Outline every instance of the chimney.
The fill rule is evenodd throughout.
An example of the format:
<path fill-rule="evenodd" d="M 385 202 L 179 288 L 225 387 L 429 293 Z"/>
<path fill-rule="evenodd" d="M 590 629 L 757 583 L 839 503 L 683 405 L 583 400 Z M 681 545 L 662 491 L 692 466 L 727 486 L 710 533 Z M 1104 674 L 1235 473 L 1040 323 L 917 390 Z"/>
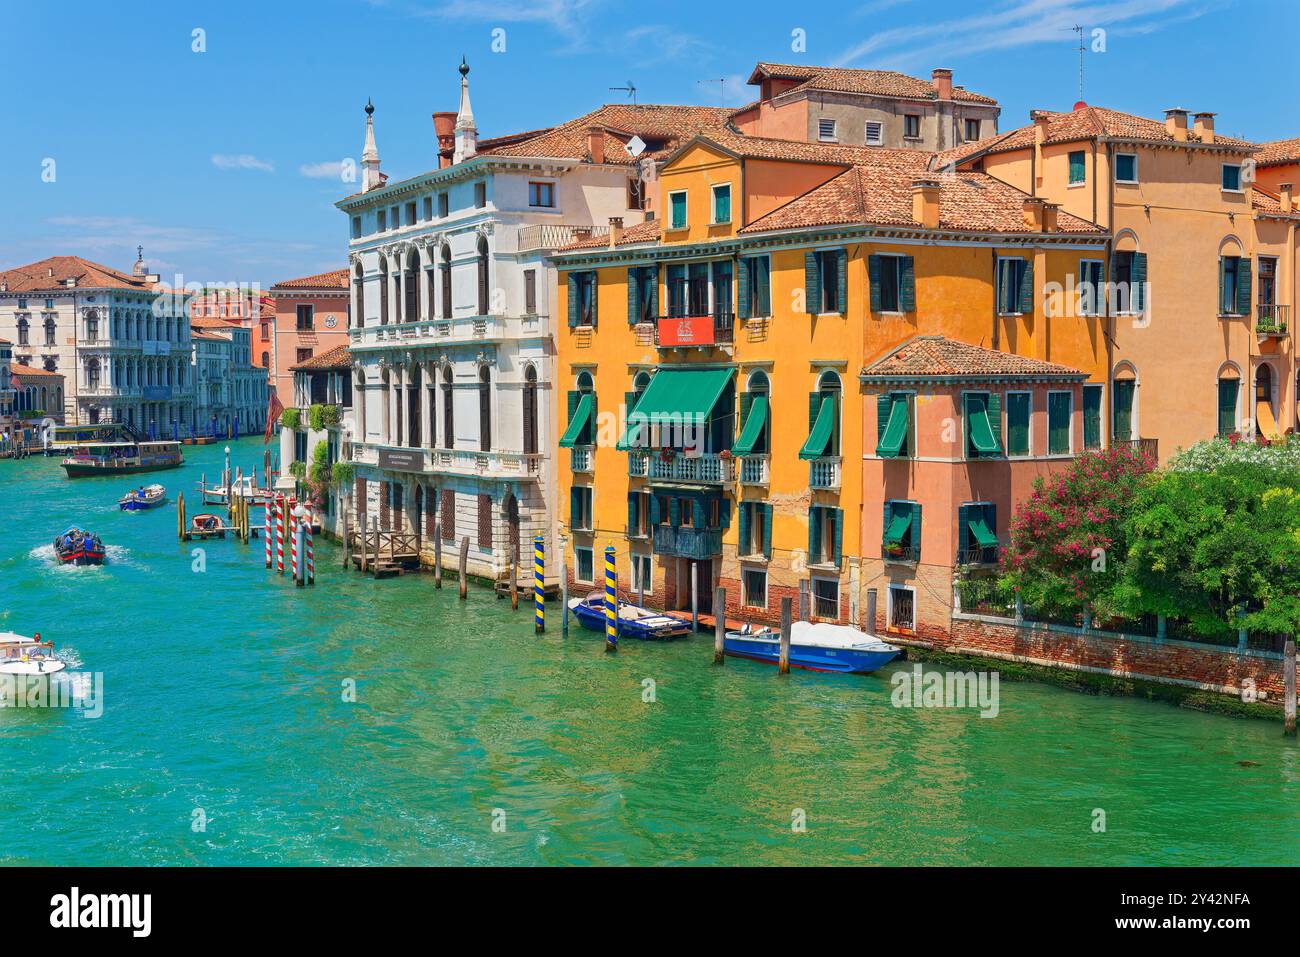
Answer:
<path fill-rule="evenodd" d="M 436 112 L 432 114 L 438 146 L 439 168 L 444 168 L 451 165 L 455 144 L 455 130 L 456 112 Z"/>
<path fill-rule="evenodd" d="M 54 271 L 52 267 L 47 267 L 47 278 L 52 278 L 54 274 Z"/>
<path fill-rule="evenodd" d="M 1194 114 L 1194 132 L 1202 142 L 1211 144 L 1215 142 L 1214 123 L 1215 112 L 1198 112 Z"/>
<path fill-rule="evenodd" d="M 1042 228 L 1044 232 L 1054 232 L 1058 231 L 1058 215 L 1060 203 L 1043 202 L 1042 207 Z"/>
<path fill-rule="evenodd" d="M 945 68 L 934 68 L 932 72 L 932 84 L 939 100 L 952 100 L 953 87 L 952 80 L 952 70 Z"/>
<path fill-rule="evenodd" d="M 604 128 L 597 126 L 592 126 L 587 129 L 588 151 L 590 161 L 594 164 L 603 164 L 605 160 L 605 137 Z"/>
<path fill-rule="evenodd" d="M 1027 231 L 1040 232 L 1044 230 L 1044 208 L 1045 204 L 1043 200 L 1035 197 L 1026 197 L 1023 202 L 1023 220 Z"/>
<path fill-rule="evenodd" d="M 1294 211 L 1293 198 L 1293 187 L 1290 181 L 1278 184 L 1281 211 L 1288 214 Z"/>
<path fill-rule="evenodd" d="M 1029 114 L 1034 126 L 1035 143 L 1040 144 L 1044 142 L 1046 138 L 1048 129 L 1049 119 L 1048 115 L 1041 111 L 1034 110 Z"/>
<path fill-rule="evenodd" d="M 1177 141 L 1184 142 L 1188 140 L 1188 111 L 1181 108 L 1172 108 L 1164 111 L 1166 115 L 1165 123 L 1167 132 Z"/>
<path fill-rule="evenodd" d="M 913 221 L 927 229 L 938 229 L 940 220 L 940 185 L 938 180 L 930 178 L 915 178 L 912 183 Z"/>
<path fill-rule="evenodd" d="M 624 233 L 624 221 L 623 217 L 609 217 L 609 244 L 612 249 L 615 246 L 623 239 Z"/>

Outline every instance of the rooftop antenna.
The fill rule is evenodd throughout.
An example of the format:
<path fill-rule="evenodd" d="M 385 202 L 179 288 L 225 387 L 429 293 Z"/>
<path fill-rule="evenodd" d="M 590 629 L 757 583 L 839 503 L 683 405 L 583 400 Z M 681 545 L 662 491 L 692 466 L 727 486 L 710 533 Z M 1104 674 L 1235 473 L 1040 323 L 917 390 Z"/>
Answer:
<path fill-rule="evenodd" d="M 626 86 L 622 86 L 610 87 L 609 90 L 627 93 L 634 106 L 638 105 L 636 97 L 637 90 L 632 80 L 628 80 Z"/>
<path fill-rule="evenodd" d="M 726 80 L 725 77 L 716 79 L 702 80 L 697 81 L 697 85 L 710 84 L 714 82 L 718 82 L 720 86 L 720 105 L 725 109 L 725 84 Z"/>
<path fill-rule="evenodd" d="M 1080 103 L 1084 102 L 1084 62 L 1085 54 L 1084 31 L 1081 25 L 1077 24 L 1071 29 L 1078 34 L 1079 42 L 1078 50 L 1079 54 L 1079 79 L 1078 83 L 1079 87 L 1078 100 Z"/>

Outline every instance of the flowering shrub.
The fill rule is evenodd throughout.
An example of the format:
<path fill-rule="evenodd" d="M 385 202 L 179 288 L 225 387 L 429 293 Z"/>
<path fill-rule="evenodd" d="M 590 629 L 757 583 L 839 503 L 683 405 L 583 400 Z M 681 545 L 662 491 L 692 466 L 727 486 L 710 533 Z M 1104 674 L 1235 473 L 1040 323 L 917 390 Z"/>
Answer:
<path fill-rule="evenodd" d="M 1024 605 L 1048 616 L 1088 609 L 1106 616 L 1116 610 L 1112 595 L 1127 551 L 1124 522 L 1128 508 L 1156 465 L 1154 457 L 1126 444 L 1079 455 L 1066 469 L 1052 477 L 1038 480 L 1030 497 L 1019 508 L 1010 528 L 1009 543 L 1001 557 L 1001 583 L 1009 596 L 1019 595 Z"/>
<path fill-rule="evenodd" d="M 1177 453 L 1166 467 L 1171 472 L 1212 472 L 1229 465 L 1245 465 L 1300 475 L 1300 438 L 1290 435 L 1268 444 L 1260 444 L 1244 441 L 1239 434 L 1203 441 Z"/>

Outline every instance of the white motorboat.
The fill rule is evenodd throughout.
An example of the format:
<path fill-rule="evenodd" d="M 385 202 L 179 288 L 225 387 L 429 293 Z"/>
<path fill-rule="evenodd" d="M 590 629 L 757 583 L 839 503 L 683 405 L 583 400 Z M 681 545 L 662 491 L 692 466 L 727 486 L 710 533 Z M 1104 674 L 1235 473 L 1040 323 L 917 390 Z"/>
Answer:
<path fill-rule="evenodd" d="M 790 666 L 818 671 L 870 673 L 891 661 L 903 650 L 857 628 L 829 623 L 799 621 L 792 624 L 789 660 Z M 724 648 L 725 654 L 772 663 L 779 661 L 780 632 L 776 629 L 764 628 L 757 630 L 728 631 L 725 636 Z"/>
<path fill-rule="evenodd" d="M 0 676 L 30 677 L 51 675 L 64 670 L 67 666 L 54 652 L 52 642 L 40 640 L 39 635 L 33 638 L 10 632 L 0 632 Z"/>

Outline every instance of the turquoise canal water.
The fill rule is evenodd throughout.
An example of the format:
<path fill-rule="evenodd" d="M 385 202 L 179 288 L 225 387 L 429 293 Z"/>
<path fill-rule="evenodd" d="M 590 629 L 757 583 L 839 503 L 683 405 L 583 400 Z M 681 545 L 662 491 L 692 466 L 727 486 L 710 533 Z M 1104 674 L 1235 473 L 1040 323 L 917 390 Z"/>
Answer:
<path fill-rule="evenodd" d="M 1281 738 L 1280 723 L 1216 717 L 1143 701 L 1087 696 L 1035 683 L 1002 682 L 997 718 L 970 711 L 891 708 L 889 668 L 872 678 L 794 673 L 733 659 L 715 668 L 705 635 L 669 645 L 626 643 L 617 656 L 604 655 L 599 636 L 576 629 L 561 639 L 557 604 L 547 606 L 552 629 L 535 638 L 530 613 L 477 588 L 464 603 L 424 575 L 377 582 L 339 569 L 336 548 L 317 547 L 318 585 L 303 590 L 264 571 L 261 543 L 209 542 L 204 573 L 192 571 L 191 545 L 176 543 L 174 506 L 135 515 L 115 510 L 125 480 L 64 478 L 54 459 L 0 462 L 0 630 L 41 631 L 88 671 L 104 674 L 104 712 L 98 719 L 68 710 L 0 710 L 0 862 L 36 864 L 405 864 L 1291 864 L 1300 844 L 1300 749 Z M 99 532 L 111 548 L 104 568 L 56 568 L 48 543 L 72 521 Z M 187 449 L 185 468 L 158 476 L 172 494 L 220 471 L 221 447 Z M 248 468 L 261 460 L 261 442 L 234 442 L 234 462 Z M 1106 832 L 1092 831 L 1094 808 L 1106 812 Z M 791 830 L 795 808 L 806 813 L 806 832 Z M 642 702 L 646 678 L 654 679 L 656 702 Z M 341 700 L 348 679 L 356 682 L 356 703 Z M 504 812 L 504 833 L 492 829 L 494 808 Z M 192 827 L 200 808 L 207 829 Z"/>

